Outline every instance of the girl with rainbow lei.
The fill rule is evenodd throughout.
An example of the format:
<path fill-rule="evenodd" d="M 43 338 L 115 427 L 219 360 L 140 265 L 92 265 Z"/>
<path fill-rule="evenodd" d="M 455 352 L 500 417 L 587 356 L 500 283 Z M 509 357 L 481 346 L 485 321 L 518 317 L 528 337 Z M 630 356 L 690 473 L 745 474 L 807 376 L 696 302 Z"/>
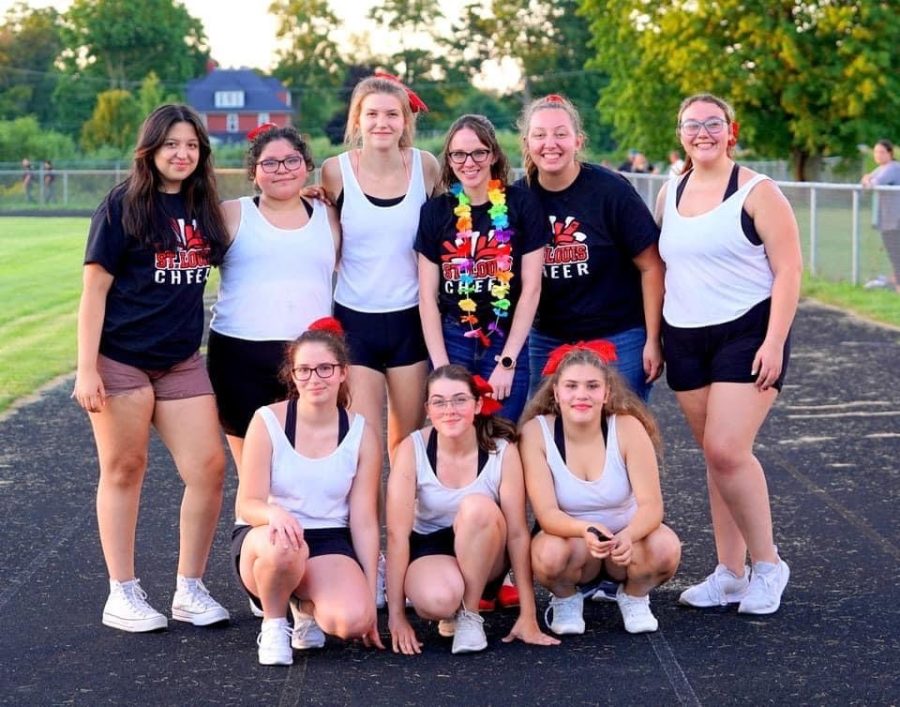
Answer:
<path fill-rule="evenodd" d="M 528 384 L 527 338 L 540 296 L 542 254 L 548 238 L 538 201 L 525 189 L 507 184 L 508 160 L 497 141 L 493 125 L 482 115 L 465 115 L 456 120 L 448 132 L 442 153 L 441 185 L 445 192 L 427 201 L 422 210 L 415 247 L 419 254 L 419 306 L 425 339 L 432 365 L 436 368 L 453 362 L 488 380 L 502 406 L 500 415 L 516 422 L 524 407 Z"/>

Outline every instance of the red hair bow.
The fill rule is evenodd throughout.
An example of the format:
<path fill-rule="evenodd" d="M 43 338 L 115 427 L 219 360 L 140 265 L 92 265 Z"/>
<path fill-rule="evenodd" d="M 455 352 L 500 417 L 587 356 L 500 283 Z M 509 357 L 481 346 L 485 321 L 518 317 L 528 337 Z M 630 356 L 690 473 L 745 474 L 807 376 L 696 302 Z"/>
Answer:
<path fill-rule="evenodd" d="M 617 360 L 616 349 L 615 345 L 611 342 L 606 340 L 598 339 L 587 342 L 581 341 L 574 344 L 563 344 L 552 351 L 545 366 L 542 371 L 542 375 L 551 375 L 556 372 L 559 366 L 568 354 L 574 351 L 581 350 L 585 350 L 592 351 L 602 362 L 607 363 Z"/>
<path fill-rule="evenodd" d="M 279 126 L 271 122 L 266 122 L 249 131 L 247 135 L 248 140 L 254 140 L 263 133 L 273 129 L 277 129 Z"/>
<path fill-rule="evenodd" d="M 340 322 L 333 317 L 323 317 L 311 323 L 308 328 L 308 331 L 324 331 L 329 332 L 338 336 L 344 336 L 344 331 Z"/>
<path fill-rule="evenodd" d="M 543 101 L 550 103 L 564 103 L 565 100 L 564 97 L 559 94 L 549 94 L 543 98 Z"/>
<path fill-rule="evenodd" d="M 374 75 L 379 78 L 385 79 L 397 83 L 406 91 L 409 101 L 411 109 L 413 113 L 428 112 L 429 108 L 421 98 L 410 88 L 404 84 L 398 77 L 383 71 L 377 70 Z"/>
<path fill-rule="evenodd" d="M 477 392 L 482 402 L 482 406 L 479 414 L 483 416 L 489 416 L 498 413 L 502 408 L 502 404 L 493 398 L 493 387 L 479 375 L 475 375 L 472 377 Z"/>
<path fill-rule="evenodd" d="M 732 121 L 731 126 L 731 130 L 732 134 L 729 140 L 729 145 L 734 145 L 738 142 L 740 125 L 737 121 Z"/>

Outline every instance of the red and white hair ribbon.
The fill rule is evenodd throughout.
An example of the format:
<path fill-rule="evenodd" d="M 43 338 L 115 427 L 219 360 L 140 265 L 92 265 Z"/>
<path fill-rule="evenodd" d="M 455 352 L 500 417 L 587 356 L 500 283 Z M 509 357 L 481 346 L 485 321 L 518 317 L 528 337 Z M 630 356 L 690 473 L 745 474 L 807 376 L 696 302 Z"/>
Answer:
<path fill-rule="evenodd" d="M 604 363 L 608 363 L 617 360 L 616 348 L 614 344 L 608 340 L 598 339 L 586 342 L 582 341 L 572 344 L 563 344 L 552 351 L 545 366 L 542 371 L 542 375 L 551 375 L 556 372 L 559 366 L 568 354 L 580 350 L 587 350 L 592 352 Z"/>

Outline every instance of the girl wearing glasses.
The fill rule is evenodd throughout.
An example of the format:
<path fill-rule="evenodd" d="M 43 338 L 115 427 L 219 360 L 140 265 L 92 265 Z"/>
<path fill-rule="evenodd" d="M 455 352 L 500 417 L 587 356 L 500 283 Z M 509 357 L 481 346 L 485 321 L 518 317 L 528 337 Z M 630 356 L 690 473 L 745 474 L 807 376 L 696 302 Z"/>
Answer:
<path fill-rule="evenodd" d="M 426 392 L 426 406 L 432 426 L 413 432 L 399 447 L 388 482 L 387 503 L 387 528 L 388 532 L 387 575 L 389 621 L 393 650 L 407 655 L 420 654 L 422 646 L 404 611 L 407 597 L 421 618 L 439 621 L 438 631 L 444 636 L 453 636 L 453 654 L 482 651 L 488 644 L 477 606 L 487 584 L 499 585 L 510 564 L 520 582 L 520 615 L 504 643 L 517 639 L 540 645 L 555 645 L 558 641 L 542 633 L 537 625 L 529 555 L 530 539 L 525 516 L 525 492 L 514 427 L 508 421 L 492 416 L 499 406 L 490 396 L 490 386 L 459 365 L 443 365 L 429 375 Z"/>
<path fill-rule="evenodd" d="M 556 94 L 535 100 L 525 108 L 520 123 L 526 177 L 519 182 L 537 196 L 549 220 L 549 243 L 543 254 L 544 263 L 540 302 L 534 327 L 529 338 L 530 380 L 532 392 L 540 385 L 542 371 L 550 353 L 561 344 L 603 338 L 615 344 L 617 351 L 616 367 L 639 397 L 647 402 L 653 381 L 660 376 L 663 366 L 660 337 L 660 324 L 663 289 L 663 268 L 657 246 L 659 230 L 649 210 L 628 180 L 613 171 L 579 160 L 579 153 L 585 142 L 580 116 L 571 102 Z"/>
<path fill-rule="evenodd" d="M 199 116 L 186 105 L 163 105 L 148 116 L 141 128 L 129 177 L 111 191 L 93 214 L 84 260 L 83 289 L 78 314 L 78 366 L 73 397 L 89 414 L 101 466 L 96 499 L 99 531 L 111 588 L 102 616 L 103 624 L 132 633 L 166 629 L 168 619 L 150 605 L 135 573 L 135 537 L 142 483 L 147 469 L 150 429 L 153 425 L 173 457 L 185 487 L 181 510 L 178 573 L 171 617 L 200 626 L 228 620 L 230 614 L 209 595 L 202 581 L 221 506 L 225 460 L 221 447 L 211 386 L 199 350 L 203 329 L 203 292 L 211 265 L 221 262 L 227 236 L 219 206 L 209 139 Z"/>
<path fill-rule="evenodd" d="M 252 131 L 246 159 L 248 177 L 258 195 L 224 202 L 222 206 L 229 235 L 229 246 L 220 268 L 221 280 L 211 322 L 208 346 L 208 369 L 216 395 L 219 417 L 236 465 L 240 469 L 244 439 L 253 413 L 260 407 L 283 398 L 285 390 L 277 374 L 284 358 L 284 347 L 308 327 L 311 322 L 332 314 L 331 287 L 337 252 L 340 247 L 340 231 L 334 210 L 320 201 L 307 199 L 300 193 L 314 165 L 309 146 L 293 127 L 278 127 L 268 122 Z"/>
<path fill-rule="evenodd" d="M 798 229 L 790 204 L 771 179 L 736 164 L 732 158 L 739 131 L 732 108 L 724 101 L 706 93 L 686 98 L 679 109 L 676 133 L 687 156 L 683 176 L 662 187 L 656 207 L 662 230 L 659 249 L 666 265 L 663 337 L 668 379 L 694 436 L 703 451 L 718 563 L 712 575 L 680 594 L 680 603 L 696 607 L 716 607 L 736 603 L 741 614 L 769 614 L 777 611 L 790 574 L 774 543 L 771 512 L 765 474 L 753 451 L 753 442 L 783 384 L 790 350 L 789 335 L 798 302 L 802 268 Z M 752 568 L 745 565 L 748 550 Z"/>
<path fill-rule="evenodd" d="M 415 247 L 419 254 L 420 309 L 425 339 L 433 367 L 456 363 L 487 379 L 503 407 L 499 415 L 516 422 L 523 410 L 528 390 L 527 340 L 540 295 L 543 250 L 548 238 L 540 205 L 527 190 L 507 183 L 509 166 L 489 119 L 479 115 L 465 115 L 456 120 L 447 134 L 442 155 L 441 185 L 445 192 L 428 201 L 423 208 Z"/>
<path fill-rule="evenodd" d="M 681 543 L 673 531 L 662 523 L 663 507 L 656 456 L 661 446 L 657 425 L 646 408 L 607 362 L 613 353 L 608 341 L 595 341 L 572 346 L 564 345 L 552 353 L 544 370 L 546 377 L 527 409 L 520 442 L 529 500 L 540 528 L 532 543 L 532 563 L 537 581 L 552 592 L 547 614 L 549 628 L 557 634 L 583 634 L 586 626 L 582 615 L 584 595 L 576 585 L 589 586 L 604 576 L 620 583 L 615 597 L 628 633 L 656 632 L 659 624 L 650 609 L 649 592 L 672 577 L 680 563 Z"/>
<path fill-rule="evenodd" d="M 338 322 L 330 318 L 316 322 L 288 347 L 280 375 L 290 391 L 288 400 L 260 408 L 250 421 L 245 442 L 237 496 L 237 517 L 231 549 L 239 581 L 263 616 L 258 643 L 258 661 L 265 665 L 291 665 L 293 649 L 304 650 L 323 647 L 326 633 L 345 639 L 362 637 L 366 645 L 382 646 L 378 633 L 374 599 L 379 536 L 377 501 L 380 470 L 379 439 L 361 415 L 349 413 L 348 354 Z M 289 607 L 293 616 L 292 629 L 285 618 Z"/>
<path fill-rule="evenodd" d="M 351 149 L 322 163 L 322 183 L 331 200 L 337 205 L 343 234 L 341 261 L 334 293 L 334 313 L 346 331 L 350 351 L 354 406 L 373 426 L 379 439 L 384 439 L 381 420 L 387 403 L 387 449 L 390 456 L 402 439 L 422 423 L 422 393 L 427 372 L 427 358 L 418 311 L 418 286 L 413 246 L 421 206 L 434 189 L 438 172 L 437 160 L 429 153 L 413 148 L 416 113 L 428 110 L 423 102 L 393 76 L 379 73 L 356 84 L 350 103 L 345 139 Z"/>

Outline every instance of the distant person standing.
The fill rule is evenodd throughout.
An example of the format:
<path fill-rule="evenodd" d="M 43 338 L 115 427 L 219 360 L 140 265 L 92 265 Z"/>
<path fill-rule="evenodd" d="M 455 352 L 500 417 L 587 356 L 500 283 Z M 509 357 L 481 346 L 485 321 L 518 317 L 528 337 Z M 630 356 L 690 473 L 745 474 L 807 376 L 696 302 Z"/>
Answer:
<path fill-rule="evenodd" d="M 46 160 L 43 164 L 44 202 L 49 204 L 55 200 L 55 191 L 54 184 L 56 177 L 54 171 L 52 162 L 50 160 Z"/>
<path fill-rule="evenodd" d="M 890 280 L 880 278 L 866 283 L 867 288 L 891 286 L 900 293 L 900 193 L 885 192 L 878 194 L 878 208 L 876 226 L 881 233 L 884 245 L 891 263 L 893 272 Z M 900 161 L 894 160 L 894 146 L 890 140 L 882 139 L 875 144 L 872 154 L 878 166 L 871 172 L 863 176 L 861 182 L 864 187 L 900 185 Z"/>
<path fill-rule="evenodd" d="M 29 203 L 34 203 L 33 186 L 34 175 L 30 161 L 27 158 L 22 160 L 22 166 L 23 174 L 22 179 L 26 200 Z"/>
<path fill-rule="evenodd" d="M 668 157 L 669 163 L 668 175 L 671 177 L 681 175 L 684 169 L 684 160 L 682 159 L 680 154 L 676 149 L 670 152 Z"/>

